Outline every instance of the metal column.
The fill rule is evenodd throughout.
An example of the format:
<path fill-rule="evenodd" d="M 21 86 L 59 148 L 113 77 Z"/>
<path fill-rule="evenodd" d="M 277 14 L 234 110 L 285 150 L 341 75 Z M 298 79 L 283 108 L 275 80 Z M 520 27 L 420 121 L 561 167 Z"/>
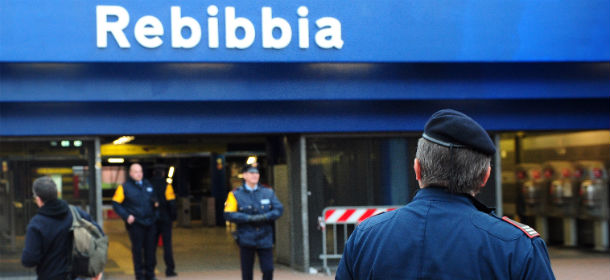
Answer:
<path fill-rule="evenodd" d="M 299 139 L 300 165 L 300 177 L 301 184 L 300 197 L 302 209 L 301 210 L 302 219 L 303 241 L 303 257 L 304 255 L 303 264 L 304 269 L 306 272 L 309 270 L 310 262 L 309 238 L 308 217 L 308 198 L 307 169 L 306 141 L 305 137 L 301 135 Z"/>
<path fill-rule="evenodd" d="M 88 161 L 89 173 L 89 196 L 90 214 L 93 219 L 103 228 L 102 203 L 102 186 L 101 171 L 102 167 L 100 137 L 95 137 L 89 147 L 89 157 Z"/>
<path fill-rule="evenodd" d="M 495 159 L 495 165 L 494 169 L 495 175 L 496 200 L 496 215 L 502 217 L 503 215 L 503 211 L 502 182 L 502 170 L 501 161 L 500 140 L 500 135 L 496 133 L 494 140 L 496 148 Z"/>

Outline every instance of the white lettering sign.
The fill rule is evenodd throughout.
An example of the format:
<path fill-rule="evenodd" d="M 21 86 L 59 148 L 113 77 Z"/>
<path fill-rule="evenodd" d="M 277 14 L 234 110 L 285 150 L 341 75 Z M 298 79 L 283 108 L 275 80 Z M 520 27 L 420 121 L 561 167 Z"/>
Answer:
<path fill-rule="evenodd" d="M 108 48 L 108 38 L 112 38 L 120 48 L 132 48 L 125 32 L 130 22 L 130 16 L 128 11 L 121 6 L 99 5 L 96 9 L 97 48 Z M 253 21 L 245 17 L 236 16 L 236 7 L 226 6 L 224 12 L 224 31 L 225 38 L 224 47 L 231 49 L 246 49 L 252 47 L 258 34 Z M 183 15 L 181 6 L 170 6 L 171 47 L 178 49 L 191 49 L 197 47 L 202 39 L 202 27 L 197 18 Z M 283 49 L 291 44 L 293 37 L 293 29 L 288 20 L 277 15 L 273 16 L 272 7 L 261 7 L 260 31 L 262 47 L 268 49 Z M 133 29 L 133 34 L 138 44 L 146 48 L 157 48 L 163 45 L 164 25 L 156 16 L 146 15 L 137 20 Z M 343 45 L 341 21 L 332 17 L 323 17 L 315 20 L 314 42 L 321 49 L 341 49 Z M 215 49 L 220 47 L 219 33 L 221 32 L 219 21 L 220 9 L 215 5 L 211 5 L 206 8 L 207 20 L 202 18 L 202 22 L 207 23 L 207 41 L 208 48 Z M 309 8 L 302 6 L 297 9 L 297 27 L 298 47 L 307 50 L 310 46 Z"/>
<path fill-rule="evenodd" d="M 246 18 L 241 17 L 237 18 L 235 16 L 235 7 L 225 7 L 225 26 L 226 48 L 233 48 L 244 49 L 250 47 L 254 41 L 255 37 L 255 31 L 254 26 L 251 21 Z M 236 33 L 238 28 L 243 28 L 245 35 L 242 39 L 238 39 Z"/>
<path fill-rule="evenodd" d="M 198 45 L 201 39 L 201 27 L 195 19 L 191 17 L 181 17 L 181 7 L 171 6 L 171 28 L 172 32 L 171 39 L 173 48 L 192 48 Z M 191 34 L 189 38 L 184 38 L 182 35 L 182 31 L 185 27 L 190 30 Z"/>
<path fill-rule="evenodd" d="M 285 48 L 290 43 L 292 36 L 292 32 L 290 24 L 284 19 L 279 17 L 273 18 L 272 15 L 272 9 L 269 7 L 262 7 L 262 36 L 263 48 L 267 48 L 280 49 Z M 276 28 L 280 30 L 280 34 L 281 34 L 279 39 L 275 39 L 273 35 L 273 30 Z"/>
<path fill-rule="evenodd" d="M 127 26 L 129 22 L 129 14 L 125 8 L 118 6 L 96 6 L 97 44 L 98 48 L 107 48 L 107 33 L 110 33 L 118 43 L 119 47 L 124 48 L 130 48 L 130 45 L 123 31 Z M 114 22 L 108 22 L 108 16 L 114 16 L 118 18 L 118 20 Z"/>
<path fill-rule="evenodd" d="M 155 17 L 151 16 L 144 16 L 137 21 L 134 30 L 135 36 L 137 41 L 143 46 L 147 48 L 154 48 L 159 47 L 163 43 L 160 37 L 164 32 L 163 26 L 161 22 Z"/>

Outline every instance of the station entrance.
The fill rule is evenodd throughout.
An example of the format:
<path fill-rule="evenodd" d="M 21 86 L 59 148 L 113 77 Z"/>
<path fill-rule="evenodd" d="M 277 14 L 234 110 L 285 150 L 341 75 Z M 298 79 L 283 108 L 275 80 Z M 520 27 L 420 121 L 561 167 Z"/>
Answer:
<path fill-rule="evenodd" d="M 99 209 L 100 219 L 111 238 L 111 250 L 108 272 L 124 276 L 132 271 L 128 239 L 122 221 L 112 210 L 111 201 L 114 191 L 127 177 L 129 164 L 137 162 L 143 166 L 145 178 L 150 178 L 160 169 L 176 191 L 178 212 L 173 243 L 178 273 L 190 267 L 199 268 L 239 269 L 237 249 L 222 215 L 224 202 L 229 191 L 241 184 L 240 167 L 250 160 L 258 162 L 261 170 L 261 183 L 273 186 L 285 209 L 283 217 L 276 222 L 276 262 L 302 271 L 322 267 L 323 240 L 318 218 L 327 206 L 403 205 L 410 201 L 418 186 L 412 175 L 412 164 L 420 134 L 416 133 L 368 134 L 264 135 L 260 134 L 228 135 L 137 135 L 127 143 L 114 143 L 125 135 L 91 137 L 0 138 L 0 277 L 36 275 L 20 265 L 26 225 L 38 209 L 32 199 L 31 184 L 35 178 L 46 175 L 54 179 L 63 199 L 92 213 Z M 478 198 L 488 206 L 496 207 L 498 214 L 520 220 L 538 230 L 550 246 L 566 246 L 604 251 L 608 249 L 608 181 L 610 150 L 610 132 L 606 130 L 593 131 L 551 132 L 508 132 L 492 133 L 499 151 L 492 164 L 496 171 Z M 157 255 L 158 269 L 163 269 L 163 255 Z M 326 240 L 332 240 L 333 236 L 329 230 Z M 102 186 L 94 190 L 93 185 Z M 99 175 L 96 166 L 99 161 Z"/>
<path fill-rule="evenodd" d="M 173 240 L 177 248 L 189 246 L 188 242 L 199 232 L 206 231 L 206 236 L 213 242 L 220 242 L 219 246 L 235 245 L 224 238 L 230 236 L 230 232 L 226 232 L 222 212 L 224 201 L 229 191 L 241 184 L 240 168 L 248 161 L 257 161 L 261 169 L 261 184 L 270 184 L 271 171 L 267 167 L 269 162 L 280 163 L 282 155 L 269 148 L 269 142 L 276 141 L 274 136 L 259 135 L 203 136 L 186 135 L 182 136 L 149 135 L 133 137 L 128 144 L 120 135 L 98 137 L 100 155 L 98 160 L 101 164 L 99 175 L 95 175 L 95 141 L 91 137 L 1 138 L 0 159 L 2 166 L 0 174 L 0 277 L 35 275 L 35 271 L 22 267 L 20 260 L 24 244 L 26 225 L 38 210 L 33 200 L 32 183 L 37 177 L 50 176 L 58 187 L 59 197 L 71 204 L 79 206 L 90 213 L 95 213 L 97 206 L 100 211 L 104 228 L 112 238 L 113 248 L 125 254 L 112 253 L 108 268 L 110 272 L 124 273 L 126 267 L 118 264 L 127 262 L 128 271 L 132 271 L 129 249 L 125 251 L 119 248 L 130 248 L 125 231 L 122 221 L 112 210 L 111 200 L 116 188 L 127 179 L 129 164 L 137 162 L 143 166 L 145 178 L 151 179 L 155 170 L 161 170 L 167 181 L 173 185 L 177 197 L 178 219 L 175 224 L 184 238 Z M 213 256 L 222 254 L 227 248 L 219 248 L 207 254 Z M 90 187 L 97 184 L 98 179 L 102 188 L 98 193 Z"/>

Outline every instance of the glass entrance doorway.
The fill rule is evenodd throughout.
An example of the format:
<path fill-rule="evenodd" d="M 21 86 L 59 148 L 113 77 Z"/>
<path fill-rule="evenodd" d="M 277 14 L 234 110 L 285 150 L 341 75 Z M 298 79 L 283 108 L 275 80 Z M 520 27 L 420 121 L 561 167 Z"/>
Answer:
<path fill-rule="evenodd" d="M 36 275 L 33 270 L 24 268 L 21 264 L 20 260 L 25 238 L 25 230 L 29 220 L 36 214 L 38 207 L 34 204 L 32 189 L 32 182 L 37 178 L 43 176 L 50 176 L 58 187 L 58 196 L 65 200 L 70 204 L 79 206 L 87 211 L 90 210 L 92 178 L 90 172 L 92 148 L 92 139 L 57 138 L 39 139 L 12 139 L 2 138 L 0 144 L 0 277 L 31 275 Z"/>
<path fill-rule="evenodd" d="M 267 167 L 270 160 L 268 156 L 268 142 L 271 137 L 250 135 L 242 136 L 171 136 L 167 135 L 137 136 L 128 143 L 114 143 L 120 136 L 99 136 L 101 165 L 100 179 L 101 197 L 93 196 L 98 184 L 93 171 L 95 162 L 94 138 L 55 137 L 41 138 L 0 138 L 0 277 L 35 277 L 35 271 L 22 266 L 20 260 L 24 245 L 26 226 L 38 209 L 33 200 L 31 183 L 40 176 L 50 176 L 57 185 L 60 198 L 91 213 L 93 205 L 100 199 L 104 228 L 112 234 L 113 227 L 123 230 L 122 222 L 112 210 L 111 201 L 115 189 L 127 179 L 129 164 L 136 162 L 143 166 L 145 178 L 151 178 L 155 170 L 162 170 L 167 182 L 174 186 L 179 210 L 179 218 L 174 225 L 187 231 L 220 226 L 220 233 L 224 232 L 225 223 L 222 216 L 224 200 L 231 189 L 241 184 L 240 169 L 248 160 L 255 160 L 261 165 L 261 183 L 270 184 L 271 175 Z M 187 246 L 186 241 L 174 240 L 176 244 Z M 108 267 L 111 271 L 116 262 L 110 261 Z M 129 248 L 128 240 L 124 245 Z"/>

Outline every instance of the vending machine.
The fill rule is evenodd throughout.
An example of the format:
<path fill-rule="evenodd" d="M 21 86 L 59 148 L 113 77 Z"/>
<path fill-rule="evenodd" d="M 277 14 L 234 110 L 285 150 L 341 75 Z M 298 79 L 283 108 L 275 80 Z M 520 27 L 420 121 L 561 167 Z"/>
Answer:
<path fill-rule="evenodd" d="M 576 171 L 579 178 L 580 176 L 579 193 L 579 218 L 584 225 L 592 225 L 593 246 L 595 250 L 604 251 L 608 250 L 608 222 L 609 216 L 608 199 L 608 173 L 603 163 L 599 161 L 576 161 L 577 170 Z"/>
<path fill-rule="evenodd" d="M 576 246 L 577 244 L 578 191 L 578 181 L 574 171 L 574 164 L 568 161 L 548 161 L 543 164 L 543 175 L 548 186 L 548 200 L 547 200 L 549 235 L 550 240 L 562 242 L 566 246 Z"/>
<path fill-rule="evenodd" d="M 548 237 L 548 226 L 546 214 L 548 191 L 548 185 L 542 173 L 542 168 L 539 164 L 529 163 L 518 164 L 515 170 L 516 181 L 519 189 L 517 207 L 517 211 L 523 222 L 524 222 L 535 228 L 546 241 Z"/>

